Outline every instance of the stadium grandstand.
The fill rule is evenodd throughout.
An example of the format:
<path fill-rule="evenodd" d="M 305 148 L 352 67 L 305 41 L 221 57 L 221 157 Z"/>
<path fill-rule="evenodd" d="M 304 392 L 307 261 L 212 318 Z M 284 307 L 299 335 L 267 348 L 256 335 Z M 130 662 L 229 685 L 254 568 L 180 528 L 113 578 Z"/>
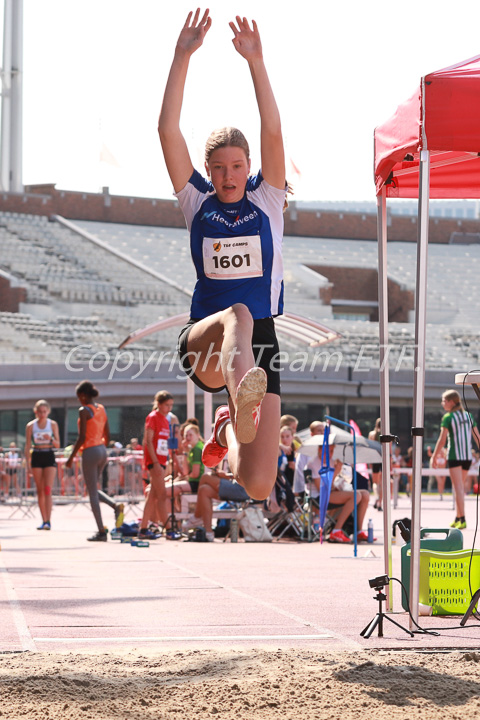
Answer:
<path fill-rule="evenodd" d="M 174 393 L 180 418 L 185 410 L 186 383 L 176 364 L 175 346 L 178 327 L 173 326 L 118 349 L 129 333 L 163 319 L 175 318 L 187 312 L 194 280 L 183 216 L 176 201 L 111 195 L 107 186 L 97 193 L 57 190 L 54 184 L 24 186 L 22 174 L 23 7 L 18 1 L 4 17 L 4 52 L 2 72 L 2 125 L 0 153 L 0 447 L 12 442 L 22 446 L 24 429 L 34 402 L 43 396 L 50 401 L 65 445 L 76 435 L 75 385 L 86 376 L 97 384 L 108 408 L 113 437 L 122 441 L 139 434 L 154 393 L 163 386 Z M 280 336 L 283 368 L 283 410 L 297 415 L 302 427 L 326 414 L 357 421 L 366 434 L 379 414 L 379 370 L 376 219 L 374 203 L 322 202 L 309 203 L 291 202 L 285 214 L 285 309 L 303 318 L 310 318 L 337 333 L 337 340 L 318 347 L 307 345 L 298 332 Z M 476 314 L 479 297 L 477 278 L 480 260 L 479 203 L 431 202 L 427 330 L 425 442 L 431 442 L 438 428 L 440 392 L 453 384 L 454 373 L 476 368 L 480 351 Z M 414 299 L 417 227 L 415 205 L 408 201 L 388 205 L 389 247 L 388 265 L 391 426 L 407 446 L 410 442 L 414 365 Z M 202 397 L 197 393 L 199 417 Z"/>
<path fill-rule="evenodd" d="M 178 326 L 146 337 L 119 353 L 118 346 L 131 331 L 188 311 L 194 279 L 186 229 L 137 223 L 133 224 L 92 220 L 59 217 L 8 211 L 9 195 L 4 193 L 0 214 L 0 294 L 1 360 L 0 445 L 12 439 L 21 443 L 25 418 L 35 400 L 46 395 L 51 401 L 67 441 L 75 434 L 75 383 L 89 376 L 98 384 L 109 408 L 115 411 L 114 434 L 121 440 L 140 431 L 138 425 L 156 390 L 165 385 L 174 391 L 179 409 L 185 405 L 185 383 L 174 360 Z M 338 417 L 355 417 L 368 430 L 378 414 L 378 363 L 377 245 L 374 240 L 287 235 L 284 240 L 285 296 L 287 311 L 313 319 L 340 333 L 341 337 L 325 346 L 309 347 L 292 337 L 280 336 L 284 362 L 283 408 L 298 415 L 303 425 L 328 411 Z M 476 368 L 480 351 L 480 336 L 476 327 L 480 246 L 438 243 L 429 245 L 426 412 L 426 427 L 433 436 L 438 419 L 438 398 L 443 389 L 453 384 L 454 372 Z M 414 297 L 416 246 L 411 241 L 390 243 L 388 257 L 390 329 L 389 360 L 391 369 L 392 419 L 398 433 L 408 442 L 412 396 L 414 353 Z M 348 227 L 362 223 L 357 213 Z"/>

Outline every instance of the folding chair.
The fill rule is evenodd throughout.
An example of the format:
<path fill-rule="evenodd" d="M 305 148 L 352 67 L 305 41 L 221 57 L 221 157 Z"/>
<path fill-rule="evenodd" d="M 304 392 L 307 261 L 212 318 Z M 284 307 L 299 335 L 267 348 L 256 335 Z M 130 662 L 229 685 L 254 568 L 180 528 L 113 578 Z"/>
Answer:
<path fill-rule="evenodd" d="M 298 500 L 294 495 L 283 473 L 279 470 L 274 488 L 269 499 L 274 508 L 267 524 L 269 530 L 276 540 L 280 540 L 288 532 L 292 530 L 297 537 L 302 537 L 304 532 L 304 511 L 302 506 Z"/>

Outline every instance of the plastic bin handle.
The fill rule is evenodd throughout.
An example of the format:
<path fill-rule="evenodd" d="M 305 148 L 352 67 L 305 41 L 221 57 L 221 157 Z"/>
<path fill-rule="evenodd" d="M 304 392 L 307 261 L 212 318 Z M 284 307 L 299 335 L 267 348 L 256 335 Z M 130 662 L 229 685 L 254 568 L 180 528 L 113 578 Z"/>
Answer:
<path fill-rule="evenodd" d="M 451 531 L 451 528 L 422 528 L 420 532 L 420 536 L 422 540 L 424 538 L 426 534 L 438 534 L 442 533 L 448 536 L 448 535 Z"/>

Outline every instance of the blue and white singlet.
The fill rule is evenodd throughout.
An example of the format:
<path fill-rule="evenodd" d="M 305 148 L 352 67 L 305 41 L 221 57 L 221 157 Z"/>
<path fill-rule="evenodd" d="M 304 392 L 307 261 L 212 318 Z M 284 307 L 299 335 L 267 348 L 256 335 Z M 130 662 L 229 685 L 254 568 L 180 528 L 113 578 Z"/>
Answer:
<path fill-rule="evenodd" d="M 244 197 L 237 203 L 220 203 L 211 184 L 195 170 L 186 186 L 176 195 L 185 217 L 190 236 L 191 252 L 197 276 L 191 307 L 191 319 L 202 319 L 237 303 L 243 303 L 248 307 L 254 319 L 273 317 L 283 313 L 283 275 L 282 244 L 284 224 L 283 219 L 283 209 L 286 191 L 271 187 L 259 173 L 248 178 Z"/>

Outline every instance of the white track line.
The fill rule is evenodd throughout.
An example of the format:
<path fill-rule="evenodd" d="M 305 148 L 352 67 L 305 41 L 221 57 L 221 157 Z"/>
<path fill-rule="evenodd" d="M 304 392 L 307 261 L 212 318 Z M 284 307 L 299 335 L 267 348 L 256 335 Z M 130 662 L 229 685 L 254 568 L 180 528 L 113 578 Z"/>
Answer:
<path fill-rule="evenodd" d="M 30 632 L 13 584 L 8 574 L 8 570 L 4 565 L 0 557 L 0 572 L 5 588 L 7 597 L 13 617 L 14 622 L 20 639 L 21 647 L 23 651 L 36 651 L 37 649 Z"/>
<path fill-rule="evenodd" d="M 248 600 L 258 605 L 265 607 L 278 614 L 319 632 L 323 638 L 335 638 L 347 646 L 352 649 L 363 649 L 361 644 L 350 638 L 348 638 L 327 628 L 321 627 L 305 619 L 291 613 L 268 602 L 260 600 L 246 593 L 218 582 L 212 578 L 204 575 L 200 575 L 182 566 L 167 560 L 162 561 L 190 575 L 217 585 L 230 593 Z"/>
<path fill-rule="evenodd" d="M 88 637 L 70 638 L 66 637 L 56 638 L 38 637 L 34 639 L 36 643 L 57 643 L 61 644 L 90 643 L 119 643 L 124 644 L 142 642 L 211 642 L 238 641 L 248 641 L 253 640 L 258 641 L 273 640 L 277 641 L 290 640 L 312 640 L 329 639 L 331 635 L 320 634 L 318 635 L 233 635 L 185 636 L 173 636 L 131 637 L 127 636 L 119 637 Z"/>

